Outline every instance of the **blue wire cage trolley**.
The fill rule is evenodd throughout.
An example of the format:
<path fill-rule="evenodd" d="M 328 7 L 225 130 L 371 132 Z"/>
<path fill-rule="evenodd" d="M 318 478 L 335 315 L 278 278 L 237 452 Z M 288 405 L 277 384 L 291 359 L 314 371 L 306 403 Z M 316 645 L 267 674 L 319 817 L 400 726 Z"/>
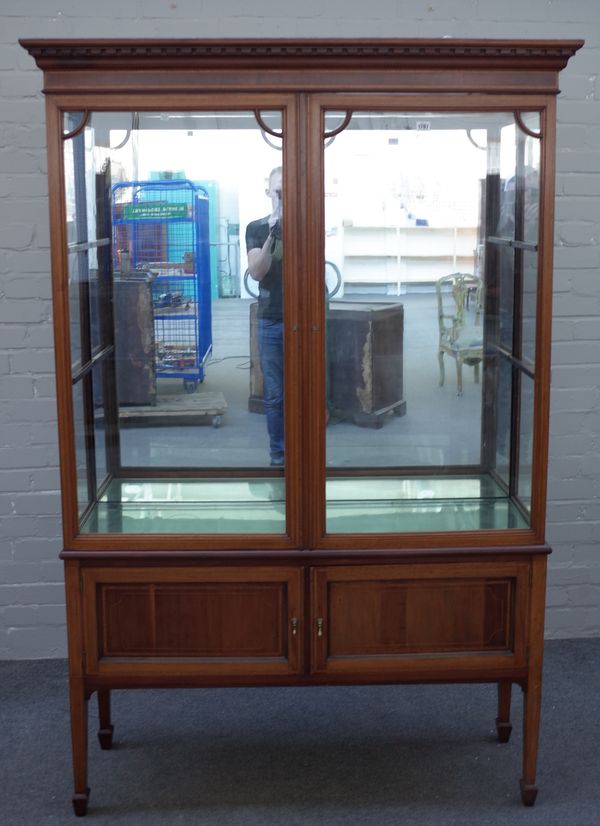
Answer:
<path fill-rule="evenodd" d="M 186 179 L 135 181 L 118 183 L 113 186 L 113 246 L 116 270 L 132 275 L 145 274 L 151 278 L 152 304 L 155 344 L 156 378 L 181 378 L 186 392 L 193 392 L 204 379 L 204 366 L 212 351 L 211 294 L 209 228 L 209 196 L 204 188 Z"/>

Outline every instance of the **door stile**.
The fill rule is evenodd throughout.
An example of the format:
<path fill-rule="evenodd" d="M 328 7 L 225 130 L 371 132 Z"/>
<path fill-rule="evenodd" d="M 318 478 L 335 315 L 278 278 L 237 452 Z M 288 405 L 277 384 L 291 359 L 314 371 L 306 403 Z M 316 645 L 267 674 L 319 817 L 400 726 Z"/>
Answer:
<path fill-rule="evenodd" d="M 549 97 L 541 114 L 541 171 L 540 190 L 543 199 L 540 204 L 538 270 L 537 317 L 535 368 L 534 426 L 531 515 L 531 525 L 540 544 L 545 541 L 545 527 L 547 480 L 547 460 L 549 433 L 551 352 L 552 334 L 552 301 L 555 179 L 556 169 L 555 155 L 556 149 L 556 97 Z"/>
<path fill-rule="evenodd" d="M 325 531 L 325 485 L 326 369 L 326 314 L 324 280 L 325 266 L 324 241 L 324 198 L 323 111 L 318 100 L 314 96 L 304 95 L 305 116 L 304 143 L 306 155 L 305 166 L 306 205 L 307 219 L 304 225 L 307 267 L 306 272 L 306 292 L 305 301 L 306 315 L 304 329 L 306 342 L 303 365 L 307 391 L 305 401 L 304 429 L 307 461 L 305 479 L 306 507 L 306 548 L 317 548 Z"/>
<path fill-rule="evenodd" d="M 282 154 L 284 179 L 283 196 L 284 218 L 283 224 L 284 264 L 284 401 L 286 456 L 286 532 L 293 546 L 297 547 L 301 544 L 303 500 L 301 467 L 303 451 L 301 426 L 302 376 L 300 361 L 301 339 L 303 249 L 301 231 L 303 221 L 301 189 L 302 185 L 300 124 L 301 116 L 296 96 L 289 96 L 282 106 L 283 140 Z"/>
<path fill-rule="evenodd" d="M 46 112 L 48 155 L 48 175 L 50 231 L 54 242 L 51 246 L 51 258 L 55 362 L 57 378 L 57 397 L 58 431 L 61 456 L 61 486 L 63 525 L 63 545 L 67 548 L 78 531 L 78 521 L 75 447 L 70 435 L 74 429 L 71 383 L 71 349 L 68 280 L 67 275 L 68 268 L 66 229 L 64 221 L 65 209 L 64 161 L 63 144 L 63 111 L 52 96 L 47 96 L 46 101 Z"/>

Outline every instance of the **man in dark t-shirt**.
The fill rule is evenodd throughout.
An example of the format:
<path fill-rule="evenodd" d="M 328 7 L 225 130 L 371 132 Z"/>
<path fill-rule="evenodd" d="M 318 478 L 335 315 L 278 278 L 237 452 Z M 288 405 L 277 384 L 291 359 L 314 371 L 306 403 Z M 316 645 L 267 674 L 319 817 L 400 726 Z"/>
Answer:
<path fill-rule="evenodd" d="M 282 217 L 282 167 L 277 167 L 271 171 L 266 194 L 271 198 L 272 210 L 270 215 L 251 222 L 246 229 L 246 246 L 248 254 L 248 270 L 251 276 L 259 285 L 258 312 L 258 343 L 261 368 L 263 374 L 264 402 L 270 446 L 270 465 L 281 467 L 284 463 L 284 430 L 283 407 L 284 386 L 283 373 L 283 300 L 282 243 L 281 221 Z"/>

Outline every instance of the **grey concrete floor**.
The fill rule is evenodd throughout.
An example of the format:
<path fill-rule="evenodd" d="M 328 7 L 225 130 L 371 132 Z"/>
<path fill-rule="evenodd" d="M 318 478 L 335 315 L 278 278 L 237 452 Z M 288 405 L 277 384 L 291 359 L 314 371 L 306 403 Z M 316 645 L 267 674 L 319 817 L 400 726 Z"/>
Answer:
<path fill-rule="evenodd" d="M 508 744 L 498 744 L 495 735 L 496 698 L 494 685 L 454 685 L 113 691 L 114 748 L 103 752 L 97 744 L 95 702 L 91 701 L 89 782 L 91 793 L 87 823 L 115 826 L 190 824 L 197 826 L 503 826 L 596 826 L 600 819 L 600 638 L 546 642 L 541 732 L 538 765 L 539 795 L 534 809 L 520 803 L 522 697 L 518 689 L 513 690 L 513 732 Z M 0 662 L 0 823 L 5 826 L 76 823 L 71 807 L 72 786 L 66 664 L 63 660 Z"/>
<path fill-rule="evenodd" d="M 481 385 L 474 384 L 472 368 L 464 368 L 464 395 L 457 397 L 454 361 L 447 358 L 446 383 L 440 388 L 437 352 L 438 326 L 435 294 L 431 292 L 398 297 L 404 306 L 404 395 L 408 412 L 402 417 L 390 415 L 381 429 L 364 428 L 347 421 L 332 421 L 327 429 L 327 461 L 330 466 L 352 466 L 474 464 L 479 462 L 481 418 Z M 209 417 L 205 425 L 186 427 L 164 427 L 130 426 L 122 430 L 121 439 L 124 465 L 160 466 L 241 467 L 263 466 L 268 463 L 268 444 L 264 416 L 248 411 L 250 363 L 249 356 L 249 302 L 242 299 L 221 299 L 213 303 L 213 357 L 207 367 L 205 381 L 198 387 L 198 398 L 204 393 L 222 392 L 228 406 L 219 428 L 213 428 Z M 182 380 L 159 380 L 159 392 L 171 395 L 184 394 Z"/>

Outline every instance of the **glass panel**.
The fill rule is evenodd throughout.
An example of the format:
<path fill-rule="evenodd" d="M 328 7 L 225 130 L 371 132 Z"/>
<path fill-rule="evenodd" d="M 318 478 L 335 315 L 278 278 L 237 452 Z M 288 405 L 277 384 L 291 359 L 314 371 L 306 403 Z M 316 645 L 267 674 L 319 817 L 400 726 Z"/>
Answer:
<path fill-rule="evenodd" d="M 89 298 L 90 328 L 91 340 L 90 344 L 92 354 L 97 354 L 100 349 L 108 343 L 103 340 L 102 331 L 102 303 L 100 293 L 101 285 L 97 269 L 92 269 L 89 274 Z"/>
<path fill-rule="evenodd" d="M 512 377 L 513 373 L 511 363 L 506 359 L 500 356 L 498 360 L 497 392 L 496 407 L 496 471 L 501 480 L 508 486 L 510 482 L 511 436 L 512 406 Z"/>
<path fill-rule="evenodd" d="M 537 288 L 537 278 L 538 256 L 536 252 L 524 251 L 522 260 L 523 270 L 523 302 L 522 325 L 522 358 L 533 369 L 535 362 L 536 328 Z"/>
<path fill-rule="evenodd" d="M 511 116 L 511 123 L 500 130 L 500 168 L 501 192 L 497 225 L 492 228 L 494 235 L 504 239 L 515 239 L 515 225 L 516 181 L 516 149 L 517 145 L 516 136 L 516 126 Z"/>
<path fill-rule="evenodd" d="M 501 149 L 502 181 L 499 218 L 495 232 L 498 237 L 493 243 L 498 243 L 500 291 L 500 343 L 518 358 L 525 358 L 533 367 L 535 344 L 535 321 L 537 282 L 537 245 L 539 230 L 539 182 L 540 140 L 523 130 L 529 130 L 538 135 L 540 127 L 539 113 L 523 113 L 516 124 L 508 126 L 501 130 Z M 517 338 L 513 340 L 514 333 L 513 320 L 518 320 L 521 315 Z M 503 245 L 514 239 L 518 244 Z"/>
<path fill-rule="evenodd" d="M 93 369 L 92 373 L 93 393 L 94 415 L 94 439 L 97 485 L 101 485 L 108 475 L 106 436 L 106 417 L 104 393 L 104 364 L 98 364 Z"/>
<path fill-rule="evenodd" d="M 108 159 L 101 170 L 95 177 L 94 187 L 96 208 L 92 217 L 95 221 L 96 246 L 90 249 L 89 290 L 89 307 L 91 322 L 91 350 L 94 355 L 112 343 L 113 337 L 110 319 L 102 314 L 111 293 L 112 262 L 111 257 L 111 227 L 110 204 L 111 169 Z"/>
<path fill-rule="evenodd" d="M 500 246 L 498 250 L 499 264 L 498 268 L 499 282 L 499 342 L 509 352 L 513 352 L 513 329 L 515 298 L 515 253 L 513 248 Z"/>
<path fill-rule="evenodd" d="M 346 112 L 326 112 L 324 148 L 325 204 L 325 261 L 340 272 L 341 287 L 327 309 L 327 533 L 479 530 L 526 526 L 510 497 L 511 417 L 511 365 L 496 353 L 498 346 L 512 354 L 516 313 L 515 278 L 515 179 L 518 149 L 523 152 L 513 113 L 433 113 L 355 112 L 338 135 L 328 135 L 345 123 Z M 486 262 L 486 240 L 494 235 L 492 264 Z M 494 390 L 492 365 L 501 358 Z M 487 387 L 485 412 L 482 403 L 482 387 Z M 493 279 L 488 286 L 487 277 L 493 266 Z"/>
<path fill-rule="evenodd" d="M 521 378 L 521 393 L 519 469 L 517 491 L 518 497 L 529 511 L 531 507 L 532 472 L 533 454 L 533 427 L 534 405 L 534 381 L 524 373 Z"/>
<path fill-rule="evenodd" d="M 75 373 L 80 368 L 82 363 L 81 342 L 81 315 L 79 254 L 75 252 L 68 252 L 68 286 L 70 321 L 71 357 L 72 368 Z"/>
<path fill-rule="evenodd" d="M 112 364 L 113 341 L 116 376 L 112 377 L 118 399 L 119 487 L 110 486 L 85 524 L 86 532 L 105 531 L 212 533 L 285 532 L 283 365 L 283 218 L 282 118 L 280 111 L 238 112 L 91 113 L 83 131 L 65 143 L 68 214 L 74 273 L 87 285 L 76 293 L 80 304 L 78 335 L 73 334 L 73 360 L 84 364 L 94 356 L 95 421 L 97 477 L 101 482 L 108 472 L 104 439 L 106 429 L 113 426 L 100 389 L 102 364 Z M 165 471 L 164 480 L 156 480 L 156 469 Z M 127 467 L 133 480 L 128 488 Z"/>
<path fill-rule="evenodd" d="M 74 434 L 76 463 L 78 514 L 82 515 L 90 503 L 88 489 L 88 457 L 86 447 L 86 438 L 87 434 L 85 421 L 84 400 L 84 381 L 79 381 L 73 388 L 73 404 Z"/>
<path fill-rule="evenodd" d="M 529 136 L 525 139 L 524 154 L 523 187 L 523 240 L 533 244 L 537 244 L 539 231 L 539 202 L 540 194 L 539 183 L 540 141 Z M 535 127 L 539 129 L 539 123 L 534 123 Z"/>
<path fill-rule="evenodd" d="M 65 182 L 66 222 L 68 246 L 70 307 L 73 366 L 76 371 L 88 358 L 91 352 L 96 352 L 107 343 L 103 335 L 104 329 L 99 307 L 99 289 L 105 286 L 108 267 L 110 260 L 110 229 L 109 216 L 98 211 L 98 205 L 105 211 L 108 206 L 103 190 L 104 176 L 100 168 L 96 168 L 92 129 L 86 127 L 64 143 L 65 163 Z M 76 130 L 83 122 L 81 113 L 66 113 L 65 118 L 65 131 Z M 88 331 L 87 315 L 91 315 L 91 326 Z"/>

